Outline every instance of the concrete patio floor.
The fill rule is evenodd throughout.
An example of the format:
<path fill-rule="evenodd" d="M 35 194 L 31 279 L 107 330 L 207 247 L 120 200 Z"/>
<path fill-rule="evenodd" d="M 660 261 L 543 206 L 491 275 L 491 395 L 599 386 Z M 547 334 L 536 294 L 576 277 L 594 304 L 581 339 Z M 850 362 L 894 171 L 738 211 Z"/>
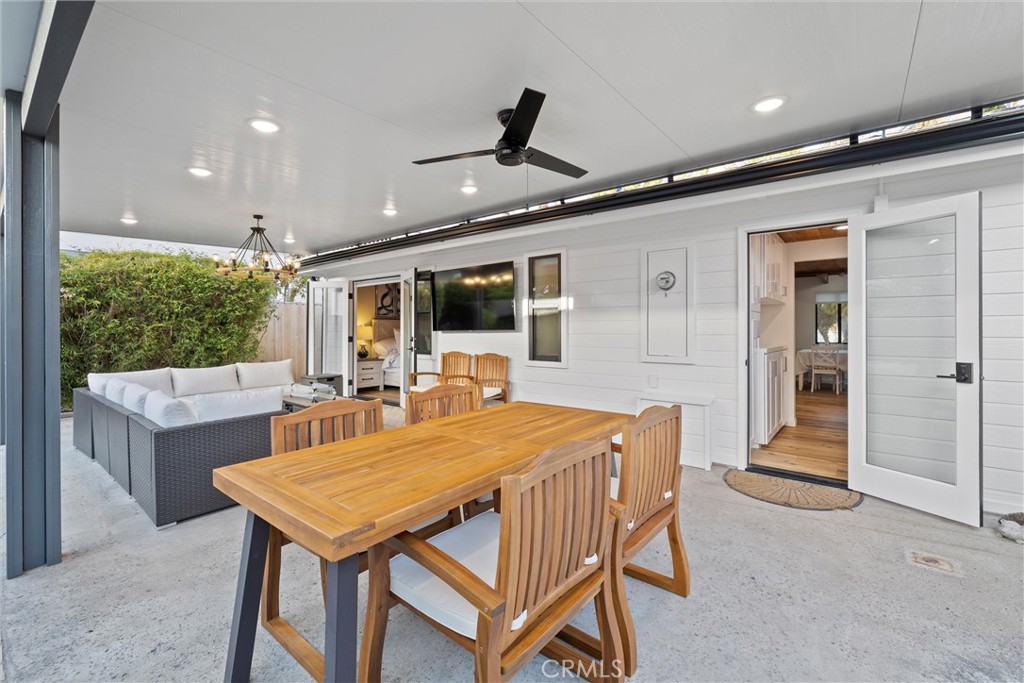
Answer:
<path fill-rule="evenodd" d="M 992 528 L 973 529 L 871 498 L 852 511 L 812 512 L 774 506 L 736 494 L 721 482 L 722 467 L 708 472 L 686 469 L 680 503 L 693 576 L 692 596 L 684 600 L 627 578 L 639 643 L 638 681 L 809 681 L 1024 680 L 1024 547 L 1000 538 Z M 63 419 L 62 464 L 64 562 L 2 583 L 0 635 L 4 677 L 10 681 L 214 681 L 222 679 L 245 512 L 237 507 L 198 518 L 159 531 L 103 469 L 71 446 L 71 419 Z M 472 681 L 473 657 L 400 607 L 391 612 L 383 672 L 388 681 Z M 287 616 L 318 645 L 323 639 L 318 567 L 310 555 L 291 545 L 286 550 L 281 603 Z M 260 628 L 256 640 L 253 681 L 308 681 L 304 671 Z M 540 681 L 563 677 L 561 670 L 537 656 L 515 680 Z M 910 564 L 907 554 L 916 550 L 951 560 L 953 574 Z M 667 543 L 660 539 L 640 555 L 640 563 L 662 570 L 668 569 Z M 582 626 L 593 622 L 592 610 L 579 618 Z"/>

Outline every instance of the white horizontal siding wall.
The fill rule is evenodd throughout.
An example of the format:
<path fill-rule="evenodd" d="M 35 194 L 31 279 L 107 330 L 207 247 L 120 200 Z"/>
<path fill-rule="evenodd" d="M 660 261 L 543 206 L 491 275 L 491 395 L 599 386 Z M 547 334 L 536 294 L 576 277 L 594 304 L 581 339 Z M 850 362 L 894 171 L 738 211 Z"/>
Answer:
<path fill-rule="evenodd" d="M 983 494 L 987 509 L 1000 512 L 1021 511 L 1024 507 L 1024 470 L 1022 463 L 1024 448 L 1024 202 L 1024 188 L 1018 183 L 985 189 L 982 196 L 982 372 L 985 378 L 982 389 L 983 411 Z"/>
<path fill-rule="evenodd" d="M 740 382 L 746 380 L 737 363 L 738 324 L 741 320 L 736 247 L 739 226 L 761 221 L 798 221 L 800 216 L 834 213 L 838 217 L 871 210 L 882 178 L 892 206 L 981 189 L 984 206 L 983 356 L 985 377 L 984 458 L 985 507 L 989 510 L 1020 509 L 1024 478 L 1024 429 L 1021 418 L 1024 395 L 1022 265 L 1022 203 L 1024 167 L 1019 146 L 991 146 L 990 151 L 971 150 L 770 185 L 608 213 L 493 235 L 489 240 L 464 240 L 356 260 L 323 269 L 323 274 L 357 279 L 397 274 L 410 267 L 438 269 L 505 260 L 516 261 L 521 306 L 525 288 L 523 253 L 566 248 L 570 298 L 568 368 L 526 367 L 527 340 L 521 318 L 517 332 L 437 333 L 437 351 L 493 352 L 509 355 L 513 399 L 631 412 L 643 392 L 698 394 L 716 397 L 713 411 L 712 460 L 732 466 L 746 459 L 740 448 L 747 407 L 737 405 Z M 640 362 L 640 259 L 641 249 L 685 240 L 695 242 L 696 359 L 689 366 Z M 699 420 L 699 412 L 684 417 Z"/>

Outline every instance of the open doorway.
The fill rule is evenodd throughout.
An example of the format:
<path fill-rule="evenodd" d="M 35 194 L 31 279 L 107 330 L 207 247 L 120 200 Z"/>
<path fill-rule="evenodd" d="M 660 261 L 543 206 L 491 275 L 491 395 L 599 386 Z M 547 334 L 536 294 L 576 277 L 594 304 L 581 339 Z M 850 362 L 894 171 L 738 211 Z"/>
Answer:
<path fill-rule="evenodd" d="M 389 281 L 356 282 L 353 287 L 354 301 L 354 338 L 352 348 L 352 390 L 354 398 L 367 400 L 379 398 L 389 405 L 399 405 L 402 381 L 401 346 L 401 330 L 402 302 L 400 280 Z"/>
<path fill-rule="evenodd" d="M 749 340 L 750 376 L 749 407 L 751 419 L 749 469 L 845 486 L 848 476 L 847 342 L 850 333 L 847 326 L 847 244 L 845 224 L 830 224 L 749 235 L 749 279 L 750 285 Z"/>

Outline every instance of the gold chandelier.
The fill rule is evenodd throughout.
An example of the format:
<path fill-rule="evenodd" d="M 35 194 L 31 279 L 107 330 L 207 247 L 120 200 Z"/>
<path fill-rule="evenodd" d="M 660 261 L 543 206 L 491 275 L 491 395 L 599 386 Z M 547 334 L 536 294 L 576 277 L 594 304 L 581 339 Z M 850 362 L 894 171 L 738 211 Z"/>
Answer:
<path fill-rule="evenodd" d="M 251 233 L 236 251 L 231 252 L 226 260 L 217 255 L 213 257 L 217 272 L 222 275 L 239 278 L 273 280 L 284 283 L 294 278 L 301 265 L 300 260 L 291 256 L 282 257 L 265 235 L 266 229 L 259 225 L 264 215 L 254 214 L 257 225 L 250 228 Z"/>

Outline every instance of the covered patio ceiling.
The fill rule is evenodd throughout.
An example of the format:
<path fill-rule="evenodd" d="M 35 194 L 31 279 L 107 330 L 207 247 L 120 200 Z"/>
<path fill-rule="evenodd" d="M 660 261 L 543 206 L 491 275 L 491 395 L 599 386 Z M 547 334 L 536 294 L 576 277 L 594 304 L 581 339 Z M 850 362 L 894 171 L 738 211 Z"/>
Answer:
<path fill-rule="evenodd" d="M 61 99 L 61 222 L 65 230 L 210 244 L 236 244 L 245 236 L 253 213 L 265 214 L 269 234 L 280 249 L 306 254 L 415 228 L 431 226 L 767 150 L 1014 97 L 1024 91 L 1024 5 L 1018 2 L 924 3 L 180 3 L 176 2 L 96 3 Z M 525 86 L 548 94 L 529 144 L 590 171 L 579 180 L 528 166 L 502 167 L 489 157 L 417 167 L 415 159 L 488 148 L 503 132 L 494 114 L 515 104 Z M 753 112 L 752 103 L 767 95 L 784 95 L 787 104 L 768 115 Z M 247 125 L 256 116 L 279 122 L 281 131 L 263 135 Z M 194 165 L 212 171 L 205 179 L 187 173 Z M 480 190 L 470 196 L 459 191 L 468 182 Z"/>

